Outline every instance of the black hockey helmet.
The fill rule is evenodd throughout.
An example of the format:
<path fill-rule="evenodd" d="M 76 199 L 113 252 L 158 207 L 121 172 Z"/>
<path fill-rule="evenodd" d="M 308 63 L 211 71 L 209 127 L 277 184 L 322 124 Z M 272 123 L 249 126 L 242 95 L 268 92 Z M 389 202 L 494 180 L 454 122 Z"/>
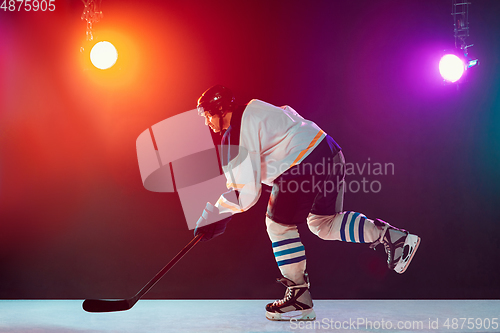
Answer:
<path fill-rule="evenodd" d="M 229 111 L 235 110 L 236 105 L 235 98 L 231 90 L 221 85 L 215 85 L 204 92 L 198 100 L 197 107 L 199 116 L 203 116 L 205 112 L 211 115 L 222 115 Z"/>

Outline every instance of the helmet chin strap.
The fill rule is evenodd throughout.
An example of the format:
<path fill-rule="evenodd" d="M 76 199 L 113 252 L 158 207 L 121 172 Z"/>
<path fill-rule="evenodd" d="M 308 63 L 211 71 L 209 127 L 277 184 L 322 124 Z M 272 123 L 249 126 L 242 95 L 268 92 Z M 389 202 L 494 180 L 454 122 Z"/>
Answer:
<path fill-rule="evenodd" d="M 222 136 L 223 134 L 223 130 L 222 126 L 223 120 L 222 122 L 222 117 L 219 117 L 219 135 Z"/>
<path fill-rule="evenodd" d="M 225 132 L 223 128 L 223 118 L 225 115 L 226 114 L 222 115 L 221 113 L 221 116 L 219 118 L 219 130 L 220 128 L 219 135 L 222 137 L 223 136 Z"/>

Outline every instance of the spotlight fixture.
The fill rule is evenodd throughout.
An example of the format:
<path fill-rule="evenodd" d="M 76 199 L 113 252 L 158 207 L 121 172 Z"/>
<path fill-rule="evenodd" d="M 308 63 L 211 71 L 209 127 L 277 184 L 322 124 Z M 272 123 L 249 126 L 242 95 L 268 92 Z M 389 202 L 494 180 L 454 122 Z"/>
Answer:
<path fill-rule="evenodd" d="M 440 73 L 444 80 L 453 83 L 457 81 L 461 78 L 465 71 L 466 67 L 463 61 L 457 55 L 453 54 L 445 54 L 441 59 L 439 63 L 439 69 Z"/>
<path fill-rule="evenodd" d="M 90 53 L 91 63 L 96 67 L 103 70 L 107 69 L 111 67 L 116 63 L 118 56 L 117 50 L 112 43 L 106 41 L 102 41 L 95 44 L 92 49 Z"/>
<path fill-rule="evenodd" d="M 469 35 L 468 7 L 472 3 L 462 0 L 452 0 L 452 13 L 454 24 L 454 29 L 455 49 L 458 51 L 446 54 L 442 57 L 439 63 L 439 71 L 445 82 L 449 82 L 453 83 L 458 81 L 467 74 L 467 70 L 472 67 L 479 64 L 479 60 L 470 58 L 468 54 L 468 48 L 473 46 L 473 44 L 469 45 L 464 41 Z"/>

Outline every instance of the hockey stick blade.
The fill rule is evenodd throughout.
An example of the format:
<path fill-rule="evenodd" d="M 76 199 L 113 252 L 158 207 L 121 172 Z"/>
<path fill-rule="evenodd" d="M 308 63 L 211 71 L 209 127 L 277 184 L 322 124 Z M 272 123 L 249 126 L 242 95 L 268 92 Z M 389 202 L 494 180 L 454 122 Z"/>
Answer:
<path fill-rule="evenodd" d="M 129 310 L 136 302 L 131 303 L 126 299 L 86 299 L 83 304 L 83 309 L 88 312 L 112 312 Z"/>
<path fill-rule="evenodd" d="M 136 302 L 146 294 L 169 270 L 193 247 L 200 241 L 204 234 L 198 234 L 164 267 L 134 296 L 128 299 L 86 299 L 82 305 L 83 309 L 88 312 L 111 312 L 128 310 L 134 306 Z"/>

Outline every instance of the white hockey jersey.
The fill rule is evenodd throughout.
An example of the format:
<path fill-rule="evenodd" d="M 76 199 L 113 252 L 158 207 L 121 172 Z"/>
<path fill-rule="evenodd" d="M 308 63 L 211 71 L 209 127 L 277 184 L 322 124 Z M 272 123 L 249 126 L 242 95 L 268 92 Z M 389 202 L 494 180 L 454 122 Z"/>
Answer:
<path fill-rule="evenodd" d="M 230 191 L 223 194 L 215 205 L 221 214 L 230 212 L 235 213 L 246 211 L 256 203 L 260 196 L 262 188 L 261 183 L 271 186 L 276 178 L 288 169 L 304 160 L 327 135 L 314 122 L 304 119 L 295 110 L 288 106 L 277 107 L 268 103 L 258 100 L 252 100 L 246 107 L 242 116 L 239 140 L 239 154 L 222 168 L 227 178 L 227 186 Z M 238 190 L 238 195 L 234 192 Z"/>

